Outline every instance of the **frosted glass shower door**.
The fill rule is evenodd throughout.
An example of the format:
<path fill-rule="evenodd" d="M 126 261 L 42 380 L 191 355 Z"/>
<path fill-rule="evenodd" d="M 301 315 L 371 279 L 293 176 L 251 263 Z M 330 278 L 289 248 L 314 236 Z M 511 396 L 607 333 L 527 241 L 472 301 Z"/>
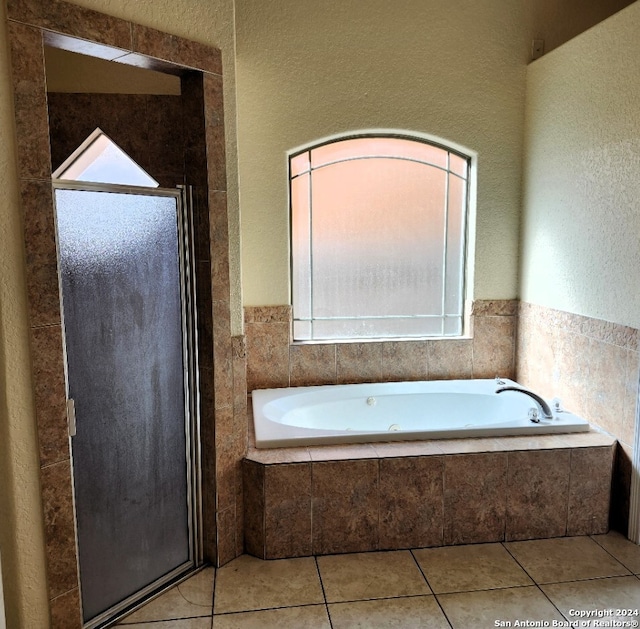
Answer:
<path fill-rule="evenodd" d="M 111 190 L 55 188 L 58 242 L 67 364 L 68 395 L 75 404 L 76 434 L 71 438 L 83 619 L 91 625 L 133 602 L 145 592 L 194 567 L 190 475 L 188 363 L 179 193 L 167 191 L 131 192 L 115 187 Z"/>

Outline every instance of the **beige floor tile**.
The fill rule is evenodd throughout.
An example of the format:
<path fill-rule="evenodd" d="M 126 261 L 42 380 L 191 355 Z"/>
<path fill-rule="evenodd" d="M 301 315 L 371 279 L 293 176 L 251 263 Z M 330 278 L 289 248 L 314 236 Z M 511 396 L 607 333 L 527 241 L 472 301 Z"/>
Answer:
<path fill-rule="evenodd" d="M 209 617 L 194 618 L 175 620 L 162 621 L 149 623 L 148 622 L 123 625 L 119 625 L 127 628 L 128 629 L 211 629 L 212 617 L 208 616 Z"/>
<path fill-rule="evenodd" d="M 207 567 L 199 573 L 181 583 L 177 587 L 179 592 L 187 601 L 194 605 L 205 606 L 211 607 L 213 602 L 213 590 L 215 582 L 215 569 L 212 567 Z"/>
<path fill-rule="evenodd" d="M 632 609 L 640 611 L 640 580 L 634 576 L 597 579 L 584 581 L 545 585 L 540 587 L 551 600 L 569 620 L 576 620 L 575 615 L 570 615 L 570 610 L 590 611 L 595 610 L 615 610 Z M 629 619 L 639 621 L 638 615 Z M 623 618 L 614 618 L 619 621 Z"/>
<path fill-rule="evenodd" d="M 599 535 L 593 536 L 593 539 L 611 554 L 627 568 L 635 574 L 640 574 L 640 545 L 637 545 L 616 531 L 612 531 L 605 535 Z"/>
<path fill-rule="evenodd" d="M 327 629 L 331 629 L 325 605 L 312 605 L 301 607 L 292 607 L 269 610 L 218 615 L 214 616 L 213 629 Z"/>
<path fill-rule="evenodd" d="M 550 623 L 554 620 L 565 620 L 536 586 L 485 591 L 437 595 L 437 598 L 454 629 L 487 629 L 499 626 L 514 626 L 516 620 L 523 621 L 546 621 Z M 500 621 L 513 624 L 496 624 Z"/>
<path fill-rule="evenodd" d="M 429 588 L 409 551 L 390 551 L 334 555 L 318 557 L 318 563 L 327 602 L 338 602 L 368 599 L 418 595 L 431 593 Z"/>
<path fill-rule="evenodd" d="M 328 605 L 333 629 L 370 629 L 374 628 L 397 629 L 419 628 L 438 629 L 449 629 L 449 625 L 433 595 L 402 598 L 382 599 L 344 603 L 336 603 Z"/>
<path fill-rule="evenodd" d="M 595 578 L 627 575 L 631 573 L 589 537 L 568 537 L 560 538 L 505 543 L 505 547 L 509 550 L 530 576 L 539 584 L 580 580 Z"/>
<path fill-rule="evenodd" d="M 324 602 L 322 591 L 314 558 L 310 557 L 264 561 L 244 554 L 217 571 L 214 605 L 214 613 L 243 611 L 305 605 Z"/>
<path fill-rule="evenodd" d="M 211 616 L 212 612 L 213 593 L 215 569 L 208 567 L 158 597 L 123 620 L 121 624 L 126 625 L 134 623 L 205 616 Z"/>
<path fill-rule="evenodd" d="M 445 593 L 492 589 L 517 586 L 532 585 L 532 581 L 513 558 L 500 543 L 484 544 L 413 550 L 413 553 L 424 573 L 432 590 L 436 593 Z"/>

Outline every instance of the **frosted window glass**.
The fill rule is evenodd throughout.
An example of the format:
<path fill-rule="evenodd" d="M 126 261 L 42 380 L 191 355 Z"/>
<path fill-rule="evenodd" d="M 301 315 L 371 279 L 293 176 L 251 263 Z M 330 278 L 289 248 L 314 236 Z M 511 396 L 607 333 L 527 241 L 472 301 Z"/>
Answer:
<path fill-rule="evenodd" d="M 468 170 L 468 164 L 467 160 L 455 154 L 450 154 L 450 171 L 464 178 L 468 177 L 467 176 Z"/>
<path fill-rule="evenodd" d="M 301 339 L 310 339 L 314 338 L 313 336 L 312 321 L 293 321 L 293 334 L 294 338 Z"/>
<path fill-rule="evenodd" d="M 462 326 L 462 316 L 450 316 L 444 318 L 444 325 L 443 336 L 459 336 L 463 333 Z"/>
<path fill-rule="evenodd" d="M 292 204 L 296 209 L 292 223 L 292 236 L 293 258 L 295 262 L 292 267 L 293 305 L 299 319 L 310 319 L 311 312 L 311 220 L 309 200 L 310 180 L 310 174 L 307 173 L 292 180 L 291 185 Z"/>
<path fill-rule="evenodd" d="M 292 158 L 290 164 L 291 176 L 294 177 L 310 170 L 310 163 L 309 152 L 305 152 Z"/>
<path fill-rule="evenodd" d="M 439 147 L 425 143 L 406 139 L 383 137 L 366 137 L 335 142 L 320 146 L 311 151 L 311 162 L 313 169 L 327 164 L 348 159 L 356 159 L 366 156 L 391 157 L 420 161 L 444 168 L 447 166 L 447 151 Z"/>
<path fill-rule="evenodd" d="M 314 171 L 312 188 L 313 226 L 313 317 L 440 314 L 442 306 L 443 211 L 446 173 L 414 162 L 386 159 L 370 159 L 344 162 Z"/>
<path fill-rule="evenodd" d="M 449 175 L 447 229 L 447 245 L 445 287 L 445 314 L 461 313 L 463 306 L 463 284 L 465 233 L 466 199 L 467 188 L 465 181 L 456 176 Z"/>
<path fill-rule="evenodd" d="M 468 161 L 440 147 L 404 138 L 382 137 L 361 137 L 321 145 L 310 150 L 310 172 L 294 177 L 293 157 L 291 166 L 292 256 L 292 290 L 295 340 L 439 336 L 454 336 L 462 334 L 467 184 Z M 295 171 L 302 169 L 301 162 L 296 162 Z"/>
<path fill-rule="evenodd" d="M 317 320 L 313 322 L 313 340 L 320 340 L 365 338 L 404 338 L 431 336 L 443 336 L 443 323 L 441 317 L 419 318 L 392 318 L 369 319 L 365 318 L 341 320 Z"/>

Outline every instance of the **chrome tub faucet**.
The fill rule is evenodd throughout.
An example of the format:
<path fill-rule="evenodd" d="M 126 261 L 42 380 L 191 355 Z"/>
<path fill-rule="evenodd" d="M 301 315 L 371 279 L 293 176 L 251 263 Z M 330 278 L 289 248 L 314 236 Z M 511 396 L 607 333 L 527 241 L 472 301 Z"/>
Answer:
<path fill-rule="evenodd" d="M 537 402 L 544 418 L 549 420 L 553 418 L 553 414 L 549 405 L 544 399 L 537 394 L 529 390 L 523 388 L 512 386 L 503 386 L 496 389 L 496 395 L 508 391 L 515 391 L 527 395 Z M 536 424 L 535 419 L 531 418 Z"/>

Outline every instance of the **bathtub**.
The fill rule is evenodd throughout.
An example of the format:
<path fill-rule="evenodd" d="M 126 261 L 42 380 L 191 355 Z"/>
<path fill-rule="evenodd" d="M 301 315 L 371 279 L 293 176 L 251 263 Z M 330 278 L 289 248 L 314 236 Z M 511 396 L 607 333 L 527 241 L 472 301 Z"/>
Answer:
<path fill-rule="evenodd" d="M 509 390 L 496 395 L 497 383 L 492 379 L 431 381 L 317 386 L 254 390 L 252 396 L 256 448 L 267 448 L 311 445 L 497 436 L 530 435 L 589 431 L 588 421 L 563 410 L 553 410 L 554 419 L 534 423 L 528 418 L 532 409 L 539 410 L 538 404 L 527 395 Z M 504 385 L 521 386 L 511 380 L 504 379 Z"/>

